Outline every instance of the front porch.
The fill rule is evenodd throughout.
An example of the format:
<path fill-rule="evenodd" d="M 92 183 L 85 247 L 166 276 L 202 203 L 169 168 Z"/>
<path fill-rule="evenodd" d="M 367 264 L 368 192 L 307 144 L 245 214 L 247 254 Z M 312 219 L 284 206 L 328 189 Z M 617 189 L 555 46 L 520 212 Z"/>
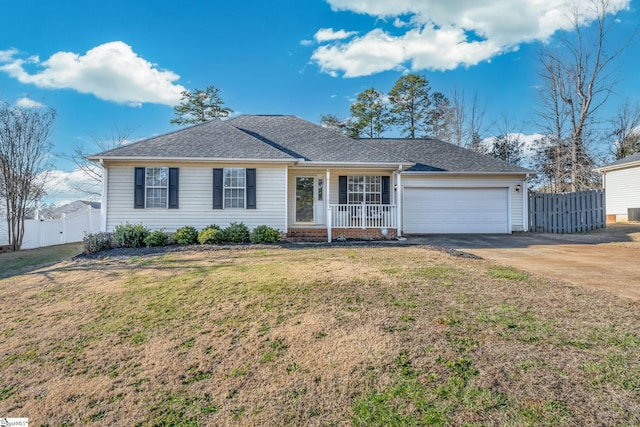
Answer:
<path fill-rule="evenodd" d="M 328 208 L 327 224 L 311 226 L 290 226 L 287 233 L 287 240 L 298 242 L 309 242 L 342 241 L 349 239 L 366 240 L 374 240 L 393 239 L 397 238 L 397 205 L 366 204 L 331 204 Z"/>

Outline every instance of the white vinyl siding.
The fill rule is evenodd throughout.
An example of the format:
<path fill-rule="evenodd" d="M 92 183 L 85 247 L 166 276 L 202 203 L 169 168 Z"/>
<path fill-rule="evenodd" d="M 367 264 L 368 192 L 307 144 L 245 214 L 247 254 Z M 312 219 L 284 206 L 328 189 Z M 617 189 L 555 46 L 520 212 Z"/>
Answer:
<path fill-rule="evenodd" d="M 507 232 L 526 230 L 525 217 L 525 208 L 524 197 L 526 197 L 526 186 L 521 177 L 477 176 L 463 176 L 447 177 L 428 175 L 423 175 L 404 173 L 402 176 L 402 185 L 403 189 L 408 188 L 450 188 L 454 189 L 459 188 L 471 189 L 475 188 L 480 189 L 485 188 L 504 189 L 504 193 L 508 203 L 507 221 L 510 222 L 510 228 Z M 515 191 L 515 186 L 521 184 L 521 191 Z M 469 216 L 474 212 L 468 212 Z M 406 209 L 405 205 L 402 210 Z"/>
<path fill-rule="evenodd" d="M 617 215 L 621 221 L 625 219 L 628 213 L 628 208 L 640 208 L 640 166 L 632 167 L 606 172 L 605 181 L 606 215 Z"/>
<path fill-rule="evenodd" d="M 267 225 L 285 231 L 286 211 L 285 188 L 287 180 L 286 166 L 242 165 L 248 167 L 256 168 L 256 195 L 257 209 L 245 209 L 213 210 L 213 168 L 235 167 L 227 164 L 185 163 L 156 165 L 124 164 L 109 164 L 107 204 L 108 208 L 106 223 L 107 231 L 112 231 L 116 225 L 127 223 L 140 223 L 153 230 L 163 229 L 168 232 L 173 232 L 182 226 L 189 225 L 199 229 L 211 224 L 216 224 L 226 228 L 231 222 L 242 222 L 252 229 L 260 225 Z M 179 209 L 164 210 L 154 209 L 134 209 L 134 166 L 161 167 L 159 166 L 180 167 L 179 197 Z"/>

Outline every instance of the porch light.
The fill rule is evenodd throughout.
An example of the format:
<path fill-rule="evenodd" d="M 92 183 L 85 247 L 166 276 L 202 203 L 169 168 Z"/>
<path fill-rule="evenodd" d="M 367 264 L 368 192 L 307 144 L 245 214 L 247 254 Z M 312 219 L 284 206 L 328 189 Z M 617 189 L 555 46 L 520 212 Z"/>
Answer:
<path fill-rule="evenodd" d="M 398 188 L 397 184 L 394 184 L 394 191 L 397 191 L 397 186 Z"/>
<path fill-rule="evenodd" d="M 518 183 L 515 187 L 516 192 L 519 192 L 521 189 L 521 185 L 519 184 Z"/>

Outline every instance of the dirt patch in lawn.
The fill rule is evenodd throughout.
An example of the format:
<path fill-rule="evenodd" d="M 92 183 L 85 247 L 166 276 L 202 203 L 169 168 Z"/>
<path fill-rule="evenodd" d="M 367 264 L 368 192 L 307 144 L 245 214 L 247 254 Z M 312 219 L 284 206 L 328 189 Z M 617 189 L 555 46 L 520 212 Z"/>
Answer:
<path fill-rule="evenodd" d="M 69 261 L 0 281 L 0 300 L 7 302 L 0 312 L 0 416 L 27 417 L 33 425 L 362 425 L 639 425 L 640 417 L 640 307 L 637 302 L 476 259 L 464 258 L 418 246 L 369 248 L 349 247 L 313 249 L 257 248 L 184 251 Z"/>
<path fill-rule="evenodd" d="M 465 250 L 476 255 L 524 270 L 549 277 L 568 281 L 574 284 L 588 286 L 640 301 L 640 225 L 615 225 L 598 232 L 566 236 L 558 235 L 545 236 L 552 242 L 533 244 L 525 247 L 513 248 L 474 248 Z"/>

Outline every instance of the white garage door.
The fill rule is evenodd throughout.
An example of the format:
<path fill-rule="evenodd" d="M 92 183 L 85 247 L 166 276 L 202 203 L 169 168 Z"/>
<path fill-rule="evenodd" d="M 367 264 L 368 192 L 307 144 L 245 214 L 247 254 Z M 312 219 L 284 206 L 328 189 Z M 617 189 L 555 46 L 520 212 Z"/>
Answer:
<path fill-rule="evenodd" d="M 508 195 L 507 188 L 404 188 L 403 199 L 403 229 L 406 234 L 419 233 L 509 233 L 508 210 Z"/>

